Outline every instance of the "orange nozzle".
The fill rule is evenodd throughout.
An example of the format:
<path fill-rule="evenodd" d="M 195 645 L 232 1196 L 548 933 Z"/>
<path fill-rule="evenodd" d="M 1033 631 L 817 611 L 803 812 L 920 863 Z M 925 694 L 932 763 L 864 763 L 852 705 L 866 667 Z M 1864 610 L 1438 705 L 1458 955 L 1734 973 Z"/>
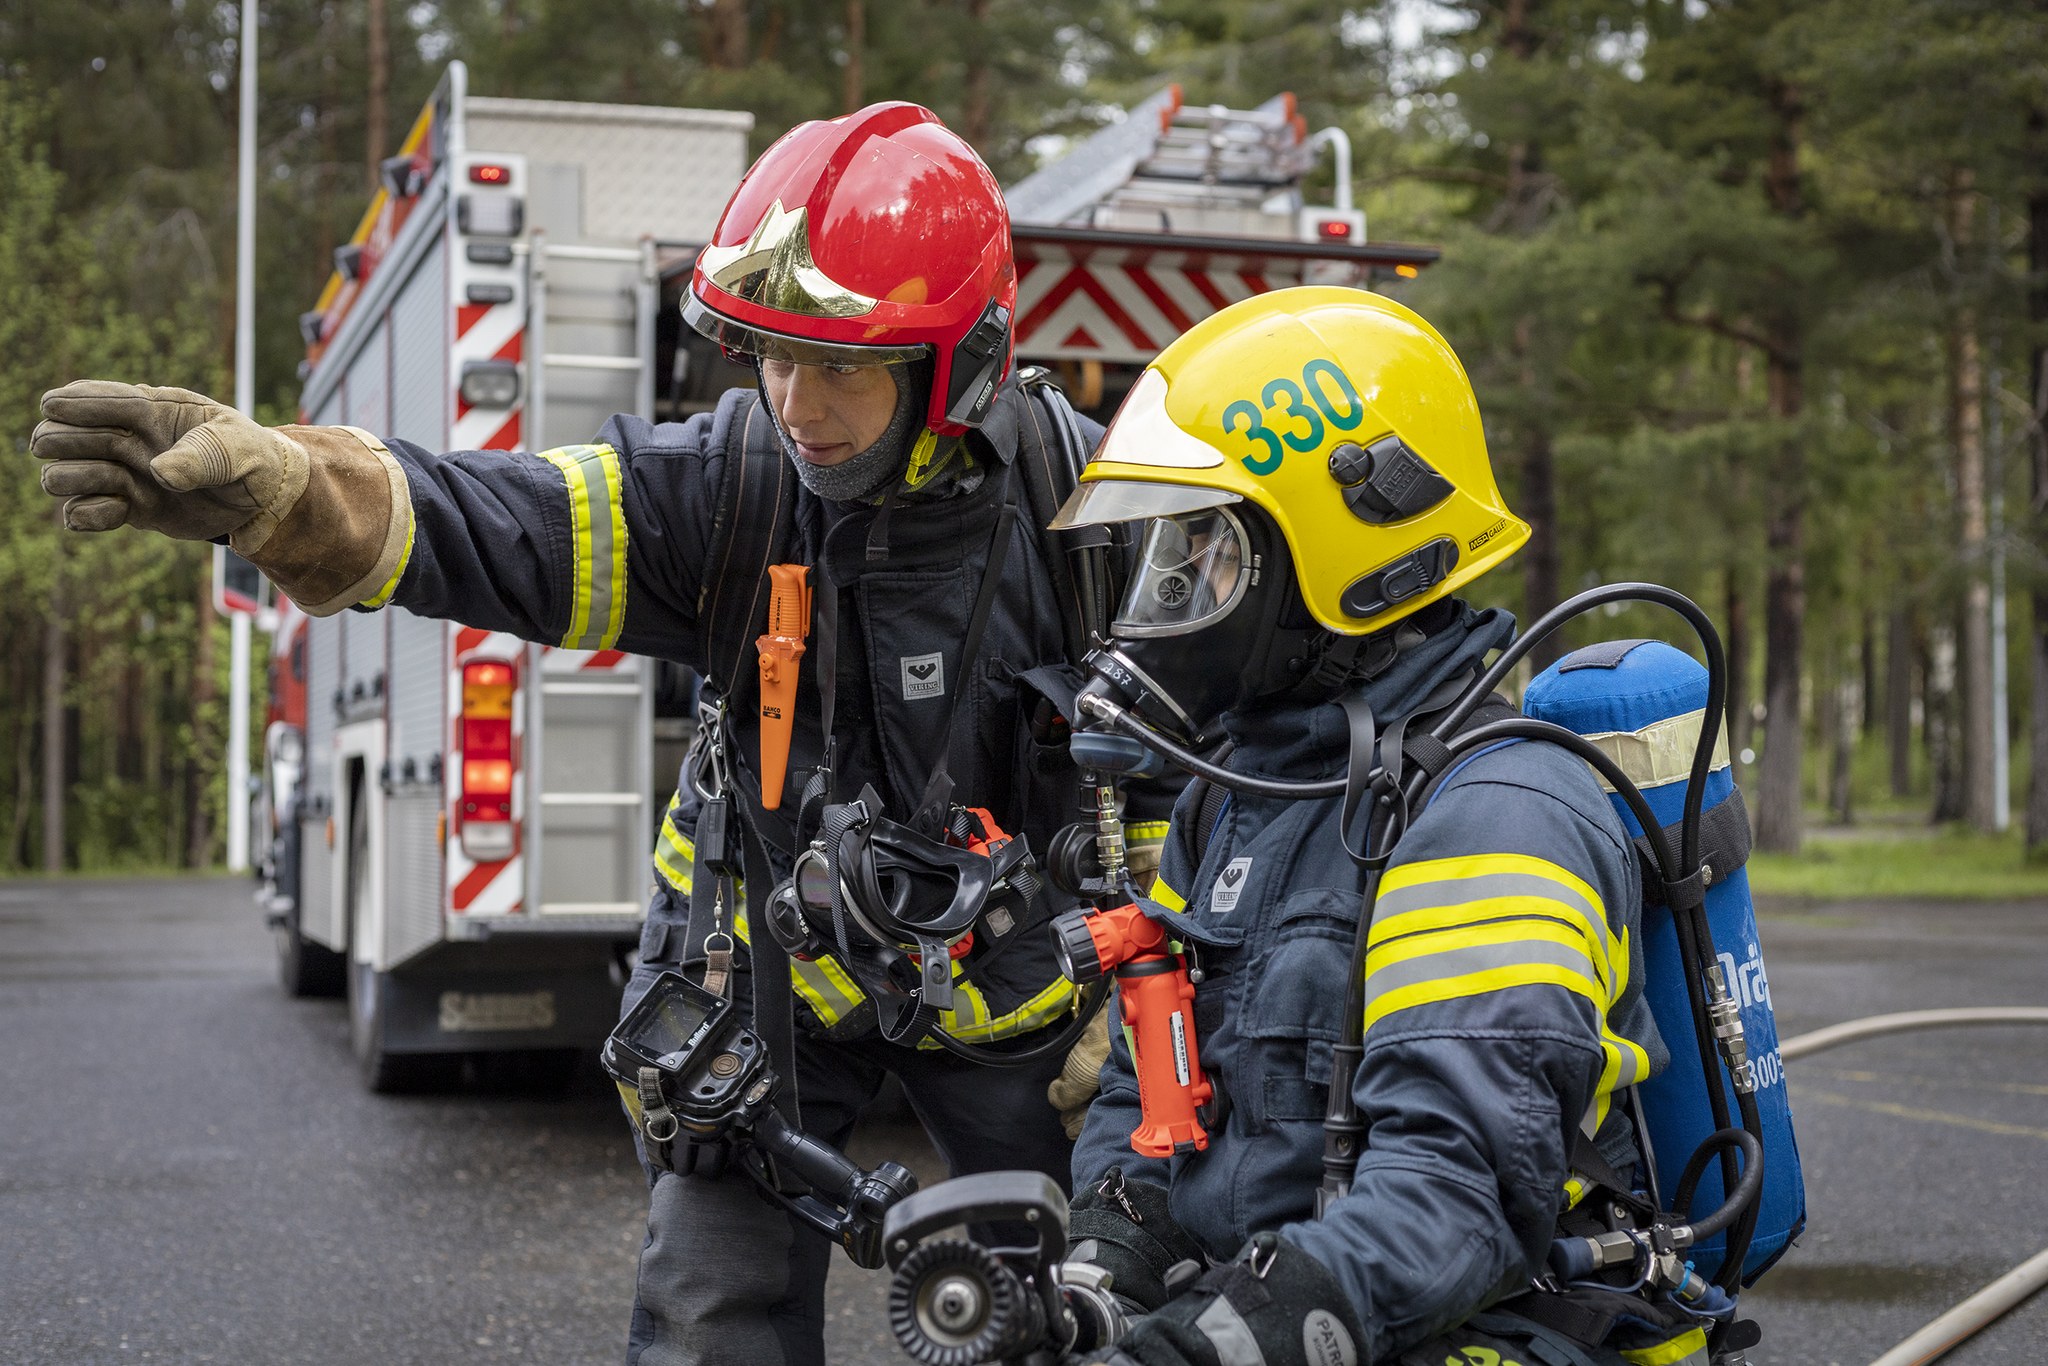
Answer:
<path fill-rule="evenodd" d="M 760 697 L 760 776 L 762 805 L 770 811 L 779 808 L 789 760 L 800 659 L 805 652 L 811 617 L 811 595 L 807 580 L 808 568 L 802 565 L 782 564 L 770 566 L 771 594 L 767 633 L 758 637 Z"/>

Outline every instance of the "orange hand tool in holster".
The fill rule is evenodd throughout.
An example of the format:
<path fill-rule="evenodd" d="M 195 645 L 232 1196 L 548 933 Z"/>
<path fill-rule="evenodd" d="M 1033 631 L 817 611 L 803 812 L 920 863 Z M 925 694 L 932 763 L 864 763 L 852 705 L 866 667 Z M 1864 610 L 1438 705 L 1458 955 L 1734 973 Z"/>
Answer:
<path fill-rule="evenodd" d="M 1173 950 L 1164 927 L 1144 915 L 1134 903 L 1110 909 L 1071 912 L 1056 919 L 1052 927 L 1061 964 L 1069 979 L 1081 985 L 1113 972 L 1117 983 L 1119 1009 L 1139 1087 L 1141 1122 L 1131 1136 L 1131 1148 L 1141 1156 L 1160 1157 L 1207 1148 L 1209 1137 L 1196 1111 L 1214 1094 L 1200 1067 L 1193 1018 L 1194 987 L 1181 956 Z"/>
<path fill-rule="evenodd" d="M 786 777 L 792 739 L 799 668 L 810 629 L 812 604 L 807 566 L 791 564 L 770 565 L 771 594 L 767 632 L 756 639 L 759 653 L 759 715 L 761 803 L 765 810 L 778 810 Z"/>

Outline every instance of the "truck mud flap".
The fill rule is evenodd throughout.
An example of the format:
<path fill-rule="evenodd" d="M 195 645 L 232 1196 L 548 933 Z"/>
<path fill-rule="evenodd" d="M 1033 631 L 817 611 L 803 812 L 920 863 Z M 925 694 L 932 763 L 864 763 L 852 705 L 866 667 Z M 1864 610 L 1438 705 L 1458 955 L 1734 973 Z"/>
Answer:
<path fill-rule="evenodd" d="M 537 970 L 530 972 L 379 974 L 378 985 L 386 1051 L 401 1053 L 445 1053 L 598 1046 L 617 1020 L 621 992 L 606 973 L 573 975 Z"/>

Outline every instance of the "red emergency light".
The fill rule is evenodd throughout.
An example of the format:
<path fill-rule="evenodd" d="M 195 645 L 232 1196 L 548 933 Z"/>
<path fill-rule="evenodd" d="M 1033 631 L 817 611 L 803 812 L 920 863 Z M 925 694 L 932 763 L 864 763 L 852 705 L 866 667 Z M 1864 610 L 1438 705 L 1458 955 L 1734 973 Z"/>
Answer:
<path fill-rule="evenodd" d="M 1335 240 L 1348 240 L 1352 234 L 1352 224 L 1347 220 L 1331 217 L 1320 222 L 1318 226 L 1319 235 L 1324 239 Z"/>
<path fill-rule="evenodd" d="M 488 163 L 474 163 L 469 168 L 469 179 L 474 183 L 488 185 L 507 185 L 512 177 L 509 165 Z"/>
<path fill-rule="evenodd" d="M 460 835 L 465 853 L 478 863 L 508 859 L 515 850 L 516 836 L 512 818 L 514 768 L 512 721 L 516 680 L 512 664 L 498 661 L 473 661 L 462 666 Z"/>

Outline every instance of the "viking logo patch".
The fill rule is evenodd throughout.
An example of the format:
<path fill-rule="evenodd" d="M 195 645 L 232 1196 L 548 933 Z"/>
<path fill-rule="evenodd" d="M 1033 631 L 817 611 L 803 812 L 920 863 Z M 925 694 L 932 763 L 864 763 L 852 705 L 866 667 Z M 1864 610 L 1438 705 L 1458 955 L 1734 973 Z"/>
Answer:
<path fill-rule="evenodd" d="M 906 701 L 943 696 L 945 691 L 942 653 L 932 653 L 901 658 L 902 682 L 902 696 Z"/>
<path fill-rule="evenodd" d="M 1216 914 L 1228 914 L 1235 909 L 1247 880 L 1253 860 L 1249 857 L 1239 857 L 1229 862 L 1218 875 L 1212 887 L 1210 898 L 1210 909 Z"/>

